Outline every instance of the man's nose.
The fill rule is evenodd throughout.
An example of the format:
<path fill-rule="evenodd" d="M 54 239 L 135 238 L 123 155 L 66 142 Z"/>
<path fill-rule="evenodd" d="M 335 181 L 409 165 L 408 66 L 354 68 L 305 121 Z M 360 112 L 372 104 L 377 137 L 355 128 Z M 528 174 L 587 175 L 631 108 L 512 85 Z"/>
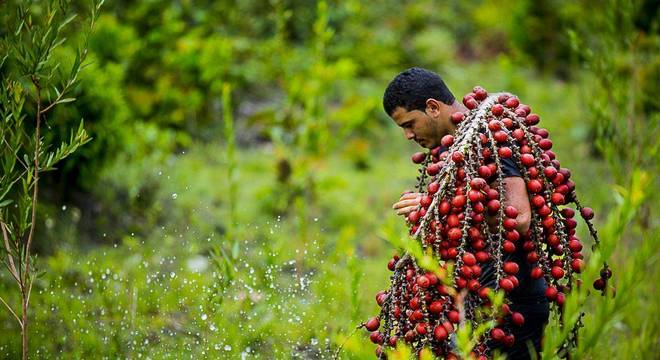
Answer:
<path fill-rule="evenodd" d="M 413 132 L 409 129 L 405 129 L 404 132 L 407 139 L 410 140 L 414 139 L 415 136 Z"/>

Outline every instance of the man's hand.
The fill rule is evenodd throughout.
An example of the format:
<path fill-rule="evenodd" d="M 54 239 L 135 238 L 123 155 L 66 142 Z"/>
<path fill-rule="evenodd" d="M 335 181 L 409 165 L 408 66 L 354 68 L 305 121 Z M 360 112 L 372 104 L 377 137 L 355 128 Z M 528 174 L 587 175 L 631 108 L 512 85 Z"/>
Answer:
<path fill-rule="evenodd" d="M 411 212 L 417 209 L 420 203 L 421 198 L 422 194 L 409 191 L 405 191 L 402 195 L 399 200 L 399 201 L 393 204 L 393 209 L 396 211 L 397 215 L 407 216 Z"/>

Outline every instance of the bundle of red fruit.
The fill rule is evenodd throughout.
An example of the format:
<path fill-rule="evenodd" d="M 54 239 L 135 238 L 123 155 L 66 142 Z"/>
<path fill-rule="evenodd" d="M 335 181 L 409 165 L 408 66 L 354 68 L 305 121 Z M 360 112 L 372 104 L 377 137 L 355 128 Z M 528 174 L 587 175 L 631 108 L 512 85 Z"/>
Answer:
<path fill-rule="evenodd" d="M 575 211 L 567 205 L 573 203 L 586 223 L 597 246 L 598 242 L 591 220 L 594 215 L 592 209 L 580 205 L 575 194 L 575 185 L 568 169 L 560 167 L 546 129 L 538 127 L 539 117 L 512 95 L 503 93 L 490 95 L 479 86 L 462 99 L 468 111 L 454 113 L 450 118 L 458 126 L 454 135 L 447 135 L 441 139 L 441 146 L 428 153 L 415 153 L 411 160 L 421 166 L 417 189 L 422 195 L 419 209 L 408 214 L 410 232 L 426 251 L 434 255 L 443 269 L 453 269 L 453 273 L 445 279 L 421 268 L 409 254 L 401 258 L 396 255 L 388 262 L 388 268 L 394 272 L 390 289 L 377 293 L 376 300 L 381 309 L 380 315 L 362 324 L 371 334 L 370 339 L 378 345 L 376 355 L 384 358 L 383 347 L 395 347 L 398 341 L 404 341 L 416 351 L 428 346 L 435 355 L 447 358 L 456 357 L 450 335 L 461 321 L 472 323 L 472 328 L 487 320 L 494 319 L 496 326 L 484 335 L 474 350 L 475 357 L 486 358 L 491 354 L 487 344 L 498 343 L 511 347 L 515 340 L 510 330 L 512 326 L 521 326 L 525 319 L 520 313 L 511 312 L 506 303 L 507 295 L 518 286 L 519 264 L 504 259 L 521 247 L 526 253 L 526 261 L 531 264 L 529 276 L 533 279 L 544 278 L 547 284 L 546 297 L 557 305 L 552 308 L 559 311 L 583 266 L 582 245 L 576 234 Z M 531 207 L 531 224 L 526 235 L 516 231 L 518 210 L 511 206 L 504 206 L 502 159 L 512 159 L 526 183 Z M 494 260 L 496 280 L 492 288 L 479 283 L 483 263 Z M 493 311 L 489 292 L 505 291 L 505 302 L 501 309 Z M 604 290 L 611 271 L 604 265 L 601 278 L 594 283 L 595 289 Z"/>

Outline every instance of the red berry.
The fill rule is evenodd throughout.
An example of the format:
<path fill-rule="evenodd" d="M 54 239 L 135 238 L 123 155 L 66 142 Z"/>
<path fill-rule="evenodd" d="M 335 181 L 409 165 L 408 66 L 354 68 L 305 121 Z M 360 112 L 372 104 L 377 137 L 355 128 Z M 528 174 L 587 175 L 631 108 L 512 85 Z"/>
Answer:
<path fill-rule="evenodd" d="M 436 314 L 438 314 L 442 312 L 443 308 L 443 302 L 441 301 L 434 301 L 434 302 L 430 304 L 429 309 L 430 312 Z"/>
<path fill-rule="evenodd" d="M 581 215 L 584 219 L 589 220 L 593 219 L 594 215 L 594 213 L 592 209 L 588 207 L 585 207 L 581 209 Z"/>
<path fill-rule="evenodd" d="M 495 328 L 491 330 L 491 337 L 494 341 L 498 342 L 502 342 L 504 340 L 505 336 L 505 334 L 503 330 L 499 328 Z"/>
<path fill-rule="evenodd" d="M 419 164 L 423 162 L 426 158 L 427 154 L 422 152 L 418 152 L 412 155 L 412 161 L 417 164 Z"/>
<path fill-rule="evenodd" d="M 593 286 L 596 290 L 603 290 L 606 286 L 606 282 L 603 278 L 599 278 L 594 281 Z"/>
<path fill-rule="evenodd" d="M 456 324 L 460 322 L 460 315 L 458 311 L 452 310 L 447 315 L 448 320 Z"/>
<path fill-rule="evenodd" d="M 380 332 L 376 331 L 375 331 L 370 334 L 370 340 L 375 344 L 382 344 L 384 337 Z"/>
<path fill-rule="evenodd" d="M 507 141 L 507 134 L 503 131 L 496 131 L 493 135 L 494 140 L 499 143 L 502 143 Z"/>
<path fill-rule="evenodd" d="M 550 300 L 555 300 L 557 297 L 558 291 L 555 287 L 551 286 L 550 286 L 546 289 L 545 293 L 546 297 Z"/>
<path fill-rule="evenodd" d="M 540 181 L 533 179 L 534 180 L 530 180 L 527 184 L 527 188 L 530 192 L 535 194 L 538 193 L 542 190 L 542 185 Z"/>
<path fill-rule="evenodd" d="M 477 108 L 478 104 L 476 100 L 472 98 L 470 98 L 465 102 L 465 106 L 469 109 L 472 110 L 476 108 Z"/>
<path fill-rule="evenodd" d="M 565 203 L 565 199 L 563 194 L 555 192 L 551 194 L 551 202 L 556 205 L 562 205 Z"/>
<path fill-rule="evenodd" d="M 435 339 L 439 341 L 443 341 L 447 339 L 448 338 L 448 334 L 446 329 L 441 325 L 434 327 L 434 330 L 433 334 Z"/>
<path fill-rule="evenodd" d="M 454 143 L 454 137 L 451 135 L 446 135 L 442 137 L 441 141 L 441 145 L 448 148 L 449 147 Z"/>
<path fill-rule="evenodd" d="M 503 251 L 510 254 L 515 252 L 516 248 L 514 243 L 510 241 L 504 241 L 503 244 Z"/>
<path fill-rule="evenodd" d="M 541 268 L 539 267 L 534 267 L 530 272 L 530 274 L 531 278 L 535 279 L 539 279 L 543 276 L 543 272 Z"/>
<path fill-rule="evenodd" d="M 434 164 L 429 165 L 426 169 L 427 174 L 430 176 L 434 176 L 438 174 L 440 170 L 440 166 L 439 165 L 434 163 Z"/>
<path fill-rule="evenodd" d="M 452 156 L 452 161 L 459 164 L 463 162 L 464 158 L 463 154 L 461 152 L 457 151 L 455 152 L 453 152 L 451 158 Z"/>
<path fill-rule="evenodd" d="M 500 147 L 498 150 L 498 155 L 502 158 L 506 159 L 511 157 L 512 155 L 512 150 L 508 147 Z"/>
<path fill-rule="evenodd" d="M 431 196 L 427 195 L 423 195 L 420 200 L 420 205 L 425 208 L 428 208 L 431 204 L 433 199 Z"/>
<path fill-rule="evenodd" d="M 517 312 L 513 312 L 511 315 L 511 317 L 512 323 L 516 325 L 517 326 L 521 326 L 523 325 L 525 320 L 523 315 L 522 314 Z"/>
<path fill-rule="evenodd" d="M 449 229 L 447 235 L 450 241 L 457 241 L 461 239 L 462 237 L 462 232 L 460 228 L 456 227 Z"/>
<path fill-rule="evenodd" d="M 440 184 L 437 182 L 431 182 L 428 186 L 428 194 L 431 195 L 435 194 L 439 190 Z"/>
<path fill-rule="evenodd" d="M 487 179 L 491 177 L 492 173 L 489 167 L 487 166 L 480 166 L 478 170 L 479 176 L 485 179 Z"/>
<path fill-rule="evenodd" d="M 530 126 L 538 124 L 540 120 L 540 117 L 536 114 L 530 114 L 526 116 L 525 123 Z"/>
<path fill-rule="evenodd" d="M 426 288 L 430 286 L 430 281 L 427 276 L 423 275 L 422 275 L 418 277 L 416 281 L 417 285 L 423 288 Z"/>
<path fill-rule="evenodd" d="M 512 109 L 518 107 L 519 103 L 519 100 L 515 97 L 511 97 L 507 99 L 505 103 L 505 106 Z"/>
<path fill-rule="evenodd" d="M 573 259 L 571 263 L 571 267 L 574 272 L 579 273 L 582 271 L 583 267 L 583 261 L 580 259 Z"/>
<path fill-rule="evenodd" d="M 417 223 L 419 221 L 420 217 L 420 213 L 417 211 L 413 211 L 408 214 L 408 221 L 413 224 Z"/>
<path fill-rule="evenodd" d="M 372 317 L 364 324 L 365 328 L 369 331 L 376 331 L 380 326 L 380 322 L 378 317 Z"/>
<path fill-rule="evenodd" d="M 510 274 L 514 274 L 518 273 L 519 269 L 519 267 L 517 263 L 513 262 L 505 262 L 503 265 L 503 269 L 505 273 Z"/>
<path fill-rule="evenodd" d="M 513 290 L 514 289 L 514 285 L 512 281 L 506 278 L 499 280 L 499 285 L 505 292 L 509 292 Z"/>
<path fill-rule="evenodd" d="M 504 108 L 501 104 L 496 104 L 492 106 L 491 111 L 494 116 L 500 116 L 503 114 Z"/>
<path fill-rule="evenodd" d="M 551 270 L 551 276 L 555 279 L 561 279 L 564 275 L 564 271 L 561 267 L 557 266 L 553 266 Z"/>
<path fill-rule="evenodd" d="M 488 95 L 487 91 L 481 87 L 478 86 L 473 88 L 474 97 L 475 99 L 480 101 L 486 99 L 486 98 Z"/>
<path fill-rule="evenodd" d="M 476 265 L 477 262 L 476 258 L 472 253 L 466 252 L 462 257 L 462 259 L 465 265 L 471 266 Z"/>
<path fill-rule="evenodd" d="M 489 120 L 488 126 L 489 130 L 494 131 L 492 132 L 497 131 L 501 129 L 501 125 L 499 121 L 495 120 L 491 120 L 490 122 Z"/>
<path fill-rule="evenodd" d="M 451 119 L 454 124 L 458 124 L 463 120 L 464 116 L 462 112 L 456 112 L 451 115 Z"/>
<path fill-rule="evenodd" d="M 518 214 L 518 210 L 513 206 L 506 206 L 504 210 L 504 214 L 509 218 L 513 219 L 517 218 Z"/>

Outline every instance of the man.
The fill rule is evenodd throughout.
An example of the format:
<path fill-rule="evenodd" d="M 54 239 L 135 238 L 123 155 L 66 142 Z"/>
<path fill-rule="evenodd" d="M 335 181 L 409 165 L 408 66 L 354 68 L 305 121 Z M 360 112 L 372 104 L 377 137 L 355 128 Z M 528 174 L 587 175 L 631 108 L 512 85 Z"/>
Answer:
<path fill-rule="evenodd" d="M 459 103 L 438 74 L 421 68 L 412 68 L 402 72 L 393 79 L 386 89 L 383 100 L 384 109 L 393 120 L 402 128 L 407 139 L 417 142 L 420 146 L 430 149 L 440 146 L 440 140 L 445 135 L 454 133 L 456 127 L 450 120 L 450 115 L 458 111 L 467 111 L 463 104 Z M 516 340 L 513 347 L 500 349 L 511 359 L 530 359 L 529 343 L 533 345 L 537 352 L 540 350 L 542 333 L 549 315 L 549 305 L 545 295 L 546 284 L 544 279 L 532 280 L 529 275 L 530 265 L 525 259 L 525 255 L 520 246 L 517 252 L 509 256 L 506 260 L 517 262 L 520 269 L 518 276 L 520 284 L 509 296 L 512 311 L 520 312 L 525 318 L 524 326 L 512 328 Z M 512 159 L 502 159 L 502 169 L 504 174 L 503 185 L 505 192 L 505 206 L 510 205 L 518 209 L 517 229 L 520 234 L 525 234 L 530 227 L 531 210 L 525 182 Z M 405 192 L 393 206 L 397 214 L 405 217 L 419 206 L 421 194 L 412 192 Z M 492 262 L 484 263 L 480 283 L 484 286 L 494 287 L 495 273 Z M 490 184 L 496 188 L 499 184 Z"/>

